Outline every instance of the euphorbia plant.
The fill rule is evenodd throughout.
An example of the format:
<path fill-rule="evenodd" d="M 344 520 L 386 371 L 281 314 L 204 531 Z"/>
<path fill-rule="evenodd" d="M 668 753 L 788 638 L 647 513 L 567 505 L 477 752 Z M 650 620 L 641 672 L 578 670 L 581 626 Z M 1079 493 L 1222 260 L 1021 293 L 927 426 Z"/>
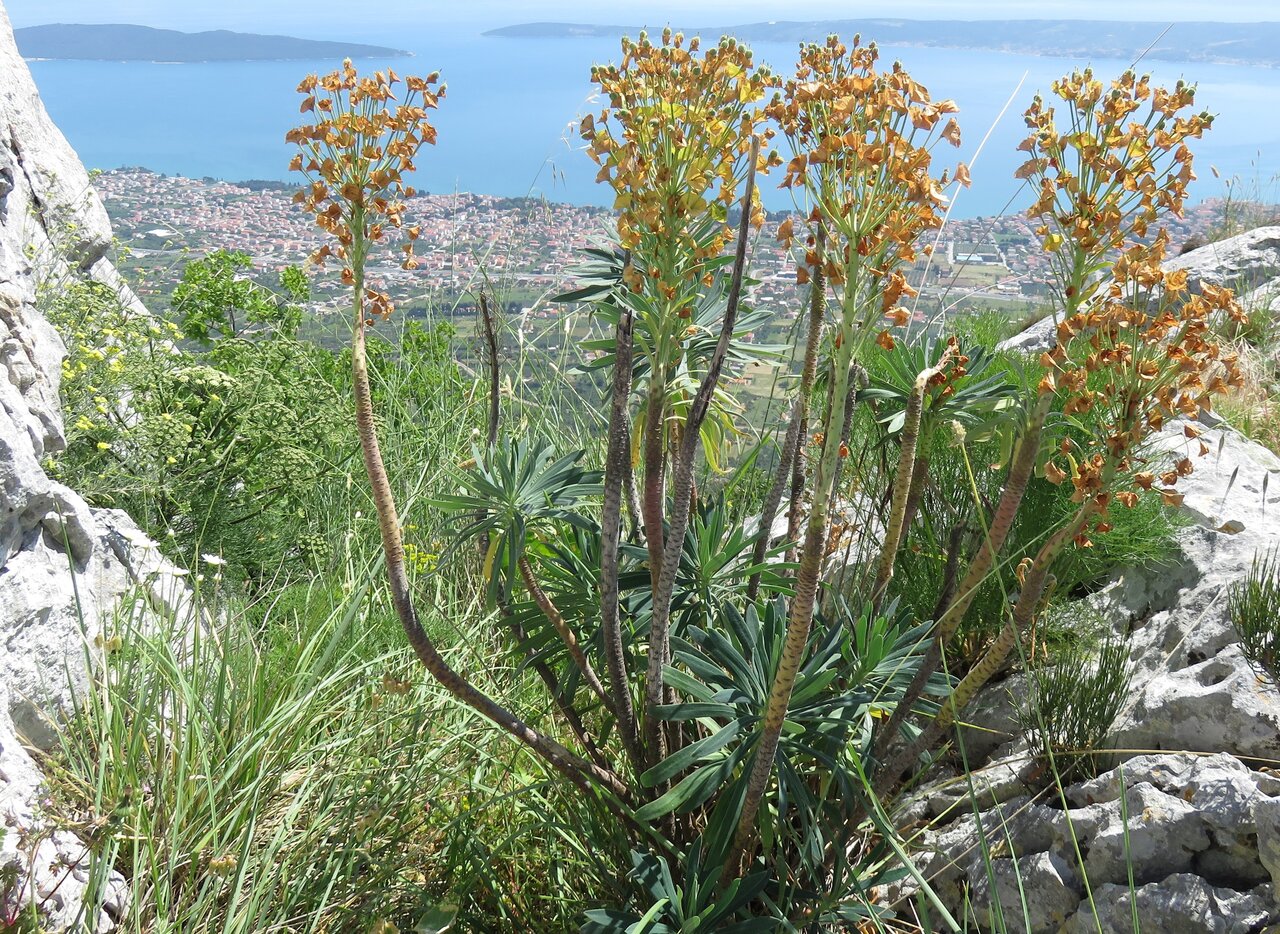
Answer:
<path fill-rule="evenodd" d="M 580 757 L 494 701 L 448 665 L 425 630 L 416 611 L 404 555 L 401 526 L 390 480 L 379 448 L 367 362 L 366 333 L 374 314 L 389 315 L 393 309 L 387 295 L 367 283 L 366 270 L 371 251 L 386 240 L 392 230 L 404 230 L 404 267 L 414 268 L 413 244 L 418 228 L 403 228 L 404 200 L 415 192 L 403 181 L 421 147 L 435 142 L 436 132 L 428 117 L 445 92 L 436 75 L 401 79 L 391 70 L 361 78 L 348 59 L 340 70 L 321 77 L 309 76 L 298 87 L 304 98 L 300 111 L 315 114 L 316 120 L 291 131 L 286 140 L 300 147 L 291 167 L 306 174 L 309 184 L 295 199 L 316 217 L 316 224 L 335 238 L 337 245 L 324 245 L 312 258 L 319 264 L 332 257 L 342 264 L 342 281 L 352 287 L 352 373 L 356 418 L 363 458 L 376 508 L 393 604 L 410 643 L 423 664 L 451 694 L 521 740 L 581 789 L 598 785 L 625 797 L 627 788 L 614 772 Z M 404 99 L 397 102 L 396 91 L 403 84 Z"/>
<path fill-rule="evenodd" d="M 1044 369 L 1000 500 L 964 578 L 938 620 L 933 650 L 916 679 L 919 685 L 941 658 L 942 645 L 957 631 L 983 581 L 993 572 L 1032 476 L 1038 468 L 1052 483 L 1071 480 L 1077 509 L 1064 527 L 1051 531 L 1034 555 L 1026 555 L 1018 571 L 1020 594 L 996 640 L 956 688 L 940 716 L 882 770 L 875 789 L 886 792 L 919 752 L 932 743 L 1000 667 L 1041 604 L 1055 558 L 1072 543 L 1087 547 L 1089 531 L 1107 531 L 1107 511 L 1116 503 L 1132 507 L 1139 489 L 1152 487 L 1151 474 L 1138 469 L 1148 434 L 1175 413 L 1192 415 L 1211 406 L 1211 397 L 1239 379 L 1234 360 L 1207 337 L 1208 319 L 1215 314 L 1240 315 L 1230 292 L 1209 287 L 1189 297 L 1185 273 L 1165 274 L 1161 268 L 1169 235 L 1157 222 L 1165 212 L 1179 216 L 1193 172 L 1187 140 L 1200 137 L 1213 120 L 1207 113 L 1190 113 L 1195 89 L 1181 82 L 1172 90 L 1150 87 L 1149 79 L 1128 71 L 1106 86 L 1087 69 L 1055 81 L 1052 90 L 1069 112 L 1069 129 L 1059 130 L 1055 109 L 1038 96 L 1024 116 L 1030 133 L 1019 147 L 1031 156 L 1018 172 L 1038 193 L 1029 213 L 1052 265 L 1058 344 L 1039 361 Z M 1057 407 L 1069 421 L 1091 411 L 1095 428 L 1085 427 L 1046 461 L 1045 421 Z M 1178 500 L 1171 484 L 1192 468 L 1185 459 L 1162 477 L 1166 502 Z M 903 704 L 889 723 L 877 748 L 882 758 L 908 710 Z"/>
<path fill-rule="evenodd" d="M 782 185 L 801 188 L 810 202 L 814 249 L 806 259 L 832 287 L 836 319 L 829 379 L 829 403 L 813 442 L 819 451 L 811 491 L 811 501 L 780 665 L 772 682 L 761 735 L 738 821 L 736 849 L 745 853 L 757 832 L 756 817 L 775 766 L 775 756 L 812 625 L 828 531 L 828 514 L 847 449 L 842 437 L 852 363 L 874 341 L 891 346 L 889 327 L 907 322 L 902 300 L 914 294 L 906 279 L 906 267 L 915 259 L 917 238 L 941 225 L 942 185 L 932 173 L 931 143 L 940 137 L 959 143 L 959 130 L 950 115 L 957 109 L 952 101 L 936 101 L 899 66 L 879 72 L 876 46 L 845 45 L 833 36 L 824 44 L 803 46 L 797 75 L 768 108 L 795 150 Z M 899 543 L 925 387 L 949 360 L 919 375 L 909 403 L 900 470 L 894 487 L 892 516 L 879 566 L 889 568 Z M 779 235 L 789 243 L 794 229 L 785 224 Z M 878 600 L 888 580 L 885 572 L 873 596 Z"/>
<path fill-rule="evenodd" d="M 599 177 L 615 188 L 619 241 L 629 256 L 619 300 L 627 323 L 619 327 L 619 344 L 628 341 L 627 355 L 638 350 L 647 365 L 646 400 L 638 426 L 642 434 L 643 490 L 641 508 L 654 594 L 646 670 L 642 743 L 645 760 L 651 766 L 663 758 L 668 746 L 655 710 L 666 698 L 664 670 L 670 659 L 669 622 L 676 569 L 694 494 L 693 469 L 699 435 L 717 392 L 741 297 L 748 226 L 762 221 L 754 175 L 770 161 L 759 152 L 773 131 L 766 128 L 758 104 L 774 81 L 768 69 L 756 67 L 749 49 L 729 38 L 702 52 L 698 38 L 688 41 L 667 29 L 656 44 L 643 32 L 636 43 L 624 38 L 621 65 L 594 67 L 592 77 L 608 100 L 608 107 L 581 123 L 589 154 L 601 167 Z M 696 306 L 730 262 L 732 270 L 716 347 L 692 397 L 683 399 L 678 416 L 672 387 L 688 364 L 689 343 L 701 333 L 691 321 Z M 726 258 L 725 249 L 735 234 L 727 218 L 745 183 L 735 255 Z M 628 468 L 614 454 L 609 465 L 616 471 Z M 630 392 L 628 384 L 615 384 L 618 392 Z M 610 622 L 614 610 L 605 607 L 604 618 Z M 614 477 L 606 483 L 612 501 Z M 641 743 L 628 737 L 628 744 L 639 750 Z"/>
<path fill-rule="evenodd" d="M 655 902 L 646 909 L 592 912 L 586 930 L 626 931 L 636 924 L 722 924 L 754 914 L 795 925 L 856 923 L 865 916 L 857 848 L 850 845 L 874 763 L 891 782 L 902 769 L 884 767 L 888 745 L 923 692 L 943 693 L 937 662 L 982 582 L 992 575 L 1034 471 L 1071 488 L 1076 512 L 1025 560 L 1020 597 L 996 643 L 951 693 L 951 703 L 905 754 L 909 764 L 1001 662 L 1040 603 L 1056 556 L 1073 541 L 1105 529 L 1107 511 L 1158 484 L 1168 497 L 1188 461 L 1160 471 L 1142 461 L 1144 437 L 1174 413 L 1193 413 L 1238 375 L 1208 335 L 1210 316 L 1239 313 L 1227 292 L 1206 288 L 1191 297 L 1184 277 L 1159 271 L 1165 240 L 1139 242 L 1164 209 L 1178 210 L 1190 169 L 1184 143 L 1208 122 L 1177 115 L 1191 100 L 1185 88 L 1166 95 L 1127 75 L 1105 93 L 1086 72 L 1054 87 L 1074 107 L 1072 133 L 1059 135 L 1041 101 L 1028 112 L 1030 161 L 1021 174 L 1038 182 L 1040 233 L 1059 273 L 1060 340 L 1023 414 L 1001 497 L 958 587 L 940 597 L 937 624 L 910 618 L 895 599 L 893 574 L 929 473 L 929 442 L 945 420 L 972 427 L 1009 416 L 1011 393 L 980 374 L 984 358 L 950 339 L 898 350 L 890 377 L 869 385 L 855 375 L 876 345 L 893 352 L 911 315 L 908 274 L 925 235 L 941 226 L 947 173 L 934 173 L 934 144 L 960 142 L 952 101 L 936 101 L 898 65 L 880 69 L 875 46 L 804 45 L 796 76 L 763 108 L 773 77 L 732 39 L 706 50 L 667 31 L 659 42 L 624 40 L 622 63 L 593 72 L 608 102 L 582 129 L 620 210 L 617 251 L 593 251 L 612 331 L 609 426 L 599 512 L 595 474 L 541 442 L 488 444 L 458 481 L 463 492 L 432 499 L 465 519 L 457 536 L 482 535 L 491 591 L 509 622 L 539 613 L 546 638 L 535 652 L 515 624 L 508 627 L 547 685 L 579 751 L 496 703 L 445 662 L 418 620 L 405 567 L 396 506 L 377 442 L 364 343 L 371 313 L 390 313 L 390 300 L 365 280 L 370 252 L 402 225 L 413 157 L 435 135 L 427 116 L 443 92 L 434 78 L 401 82 L 392 72 L 361 79 L 351 66 L 300 87 L 318 120 L 290 133 L 309 183 L 298 199 L 337 240 L 315 258 L 336 257 L 353 292 L 353 380 L 361 446 L 378 513 L 394 606 L 418 658 L 451 693 L 520 740 L 588 796 L 620 817 L 636 849 L 631 878 Z M 762 152 L 773 121 L 793 148 L 783 182 L 803 204 L 804 233 L 785 222 L 780 239 L 804 244 L 798 276 L 808 310 L 804 359 L 765 513 L 771 520 L 789 483 L 797 573 L 754 572 L 770 548 L 768 528 L 731 528 L 714 497 L 700 497 L 693 479 L 708 417 L 729 418 L 727 387 L 753 228 L 761 223 L 756 178 L 778 160 Z M 874 474 L 847 457 L 851 405 L 874 404 L 898 459 L 876 501 L 883 502 L 884 533 L 857 604 L 835 592 L 819 600 L 834 501 L 852 487 L 865 496 Z M 1050 453 L 1044 437 L 1055 409 L 1066 421 L 1091 412 L 1102 432 L 1075 431 Z M 623 504 L 641 466 L 640 534 L 623 531 Z M 536 609 L 509 605 L 518 585 Z M 1146 123 L 1128 119 L 1151 96 Z M 567 678 L 549 671 L 548 658 L 566 666 Z M 412 266 L 412 228 L 402 246 Z"/>

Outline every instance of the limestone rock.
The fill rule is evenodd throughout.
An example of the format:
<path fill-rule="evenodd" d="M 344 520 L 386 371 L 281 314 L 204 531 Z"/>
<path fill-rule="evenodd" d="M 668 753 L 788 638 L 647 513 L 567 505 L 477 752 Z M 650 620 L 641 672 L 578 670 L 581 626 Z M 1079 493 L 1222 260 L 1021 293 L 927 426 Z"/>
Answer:
<path fill-rule="evenodd" d="M 1178 566 L 1155 575 L 1127 572 L 1129 582 L 1119 582 L 1110 596 L 1127 607 L 1133 632 L 1134 698 L 1117 725 L 1114 738 L 1119 747 L 1139 749 L 1180 749 L 1264 758 L 1280 758 L 1280 690 L 1263 680 L 1241 652 L 1226 606 L 1228 588 L 1247 574 L 1256 555 L 1280 544 L 1280 458 L 1223 426 L 1203 432 L 1201 437 L 1211 453 L 1197 457 L 1199 440 L 1186 439 L 1182 423 L 1174 423 L 1157 437 L 1156 446 L 1172 457 L 1191 456 L 1196 472 L 1180 481 L 1184 511 L 1195 523 L 1177 535 L 1182 557 Z M 1132 602 L 1138 596 L 1149 603 L 1145 609 Z"/>
<path fill-rule="evenodd" d="M 1008 934 L 1024 934 L 1049 930 L 1056 931 L 1076 912 L 1083 894 L 1074 872 L 1064 860 L 1051 853 L 1041 853 L 1017 859 L 1001 858 L 992 860 L 989 874 L 978 880 L 973 892 L 973 908 L 977 921 L 986 929 L 994 929 L 1000 917 Z M 1024 911 L 1020 892 L 1026 895 Z"/>
<path fill-rule="evenodd" d="M 1248 768 L 1232 755 L 1138 755 L 1097 778 L 1071 786 L 1062 794 L 1025 794 L 988 807 L 983 794 L 954 808 L 954 822 L 925 832 L 919 840 L 919 866 L 939 896 L 955 912 L 968 907 L 984 930 L 999 915 L 1009 930 L 1045 934 L 1062 931 L 1132 931 L 1131 876 L 1144 931 L 1250 931 L 1280 919 L 1280 904 L 1272 900 L 1273 873 L 1280 871 L 1280 778 Z M 980 813 L 981 834 L 972 813 L 975 803 Z M 906 893 L 887 892 L 889 902 Z"/>
<path fill-rule="evenodd" d="M 993 807 L 980 779 L 976 801 L 949 799 L 948 809 L 937 807 L 945 791 L 925 792 L 928 813 L 954 822 L 924 834 L 922 859 L 943 880 L 938 892 L 957 909 L 968 900 L 979 919 L 993 917 L 997 900 L 1006 925 L 1017 931 L 1130 931 L 1135 909 L 1145 931 L 1255 931 L 1280 919 L 1272 887 L 1280 878 L 1280 778 L 1248 767 L 1239 757 L 1280 760 L 1280 690 L 1257 673 L 1243 654 L 1226 609 L 1227 588 L 1247 574 L 1256 552 L 1280 545 L 1280 459 L 1223 426 L 1199 425 L 1210 454 L 1199 458 L 1198 447 L 1175 422 L 1153 440 L 1166 457 L 1191 456 L 1197 470 L 1179 484 L 1189 525 L 1177 533 L 1180 557 L 1158 572 L 1126 570 L 1093 602 L 1119 630 L 1130 630 L 1134 665 L 1133 697 L 1111 737 L 1118 748 L 1198 752 L 1133 756 L 1099 778 L 1066 788 L 1060 809 L 1035 805 L 1031 783 L 1022 784 L 1026 794 Z M 978 854 L 980 836 L 994 843 L 990 870 Z M 1024 918 L 1016 883 L 1021 878 L 1029 911 Z M 972 813 L 976 802 L 984 832 L 978 835 Z M 1087 878 L 1094 903 L 1080 893 Z"/>
<path fill-rule="evenodd" d="M 1015 350 L 1031 354 L 1037 354 L 1052 349 L 1057 344 L 1057 320 L 1051 315 L 1032 324 L 1019 333 L 1001 342 L 996 348 L 1001 351 Z"/>
<path fill-rule="evenodd" d="M 1275 904 L 1269 884 L 1252 891 L 1240 892 L 1228 887 L 1214 887 L 1197 875 L 1184 873 L 1138 887 L 1132 893 L 1128 885 L 1106 884 L 1094 889 L 1092 906 L 1086 902 L 1062 929 L 1063 934 L 1127 934 L 1135 930 L 1134 917 L 1138 917 L 1141 930 L 1159 931 L 1164 934 L 1248 934 L 1275 920 Z"/>
<path fill-rule="evenodd" d="M 1280 887 L 1280 798 L 1259 798 L 1253 803 L 1250 816 L 1252 823 L 1256 830 L 1260 863 L 1269 874 L 1274 884 Z"/>
<path fill-rule="evenodd" d="M 1218 242 L 1208 244 L 1169 260 L 1164 265 L 1166 269 L 1185 269 L 1188 274 L 1188 286 L 1194 293 L 1202 282 L 1231 288 L 1239 295 L 1280 278 L 1280 225 L 1259 228 Z"/>
<path fill-rule="evenodd" d="M 99 637 L 128 612 L 186 612 L 186 594 L 179 572 L 165 563 L 123 513 L 92 510 L 79 495 L 47 476 L 43 462 L 65 446 L 58 390 L 65 347 L 37 308 L 39 291 L 90 278 L 117 290 L 124 302 L 137 303 L 106 258 L 112 237 L 107 216 L 75 154 L 46 114 L 26 65 L 16 48 L 7 16 L 0 5 L 0 830 L 0 871 L 17 882 L 0 890 L 0 899 L 34 901 L 40 908 L 45 930 L 58 931 L 79 925 L 88 868 L 85 846 L 68 832 L 48 830 L 42 810 L 42 777 L 31 751 L 55 745 L 52 721 L 84 687 L 101 651 Z M 108 879 L 109 896 L 95 930 L 108 931 L 127 908 L 123 879 Z"/>

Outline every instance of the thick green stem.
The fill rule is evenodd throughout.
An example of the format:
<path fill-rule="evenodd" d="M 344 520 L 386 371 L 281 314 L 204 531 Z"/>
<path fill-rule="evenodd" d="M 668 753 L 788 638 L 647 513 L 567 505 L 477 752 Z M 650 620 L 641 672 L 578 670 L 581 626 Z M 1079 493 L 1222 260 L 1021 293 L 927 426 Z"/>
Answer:
<path fill-rule="evenodd" d="M 829 507 L 840 470 L 840 437 L 831 427 L 843 425 L 848 398 L 847 392 L 854 339 L 851 313 L 845 312 L 832 370 L 833 388 L 821 455 L 817 466 L 811 508 L 781 657 L 764 713 L 761 735 L 750 774 L 729 863 L 737 871 L 756 832 L 756 816 L 771 777 L 782 729 L 811 628 L 826 542 Z"/>
<path fill-rule="evenodd" d="M 1054 397 L 1047 393 L 1040 396 L 1019 445 L 1001 498 L 978 552 L 958 590 L 957 596 L 938 622 L 939 637 L 945 641 L 953 635 L 975 598 L 983 582 L 991 572 L 1017 517 L 1022 500 L 1034 471 L 1039 451 L 1041 434 Z"/>
<path fill-rule="evenodd" d="M 958 715 L 999 670 L 1023 633 L 1029 626 L 1041 602 L 1052 564 L 1067 545 L 1077 536 L 1096 512 L 1090 505 L 1082 508 L 1072 522 L 1058 531 L 1046 541 L 1027 570 L 1019 596 L 1008 621 L 992 644 L 951 693 L 936 717 L 933 729 L 939 734 L 947 729 Z"/>
<path fill-rule="evenodd" d="M 665 440 L 666 398 L 663 383 L 665 376 L 660 367 L 655 367 L 650 376 L 643 447 L 644 474 L 642 508 L 644 533 L 649 557 L 651 585 L 656 588 L 661 569 L 664 542 L 665 480 Z"/>
<path fill-rule="evenodd" d="M 923 412 L 924 396 L 930 381 L 941 371 L 942 363 L 918 374 L 907 402 L 905 418 L 900 437 L 900 455 L 897 467 L 889 516 L 871 597 L 873 606 L 878 609 L 893 573 L 893 569 L 903 536 L 910 495 L 913 482 L 917 448 Z"/>

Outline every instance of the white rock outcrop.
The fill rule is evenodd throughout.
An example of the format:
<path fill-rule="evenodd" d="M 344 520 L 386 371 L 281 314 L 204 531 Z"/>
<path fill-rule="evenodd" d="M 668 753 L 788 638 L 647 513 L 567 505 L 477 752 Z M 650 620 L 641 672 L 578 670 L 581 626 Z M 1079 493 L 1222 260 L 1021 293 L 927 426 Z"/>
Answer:
<path fill-rule="evenodd" d="M 36 902 L 47 930 L 63 930 L 93 920 L 99 931 L 109 930 L 115 914 L 125 910 L 122 883 L 101 918 L 84 920 L 81 899 L 87 872 L 86 847 L 70 833 L 46 830 L 41 813 L 42 777 L 33 754 L 56 744 L 55 722 L 75 692 L 87 688 L 91 662 L 99 655 L 98 635 L 111 628 L 116 613 L 137 611 L 136 595 L 150 608 L 178 607 L 186 597 L 181 581 L 123 513 L 91 509 L 77 493 L 50 479 L 42 464 L 65 445 L 58 394 L 64 345 L 39 312 L 40 288 L 86 277 L 122 289 L 107 255 L 112 239 L 108 218 L 77 156 L 46 114 L 28 69 L 17 50 L 6 13 L 0 5 L 0 871 L 0 879 L 14 879 L 0 889 L 0 915 L 19 903 Z M 126 290 L 122 299 L 137 302 Z"/>
<path fill-rule="evenodd" d="M 1110 585 L 1088 599 L 1119 634 L 1129 633 L 1134 673 L 1130 700 L 1112 730 L 1119 766 L 1097 779 L 1071 786 L 1061 796 L 1028 759 L 1009 714 L 1021 683 L 1015 678 L 989 688 L 977 720 L 991 732 L 969 750 L 980 760 L 998 746 L 996 761 L 974 775 L 973 789 L 946 780 L 914 797 L 902 817 L 930 824 L 916 841 L 926 875 L 953 909 L 970 911 L 983 930 L 1000 916 L 1010 932 L 1131 932 L 1135 913 L 1145 932 L 1248 932 L 1280 923 L 1280 780 L 1271 770 L 1280 759 L 1280 689 L 1245 658 L 1227 611 L 1227 588 L 1247 575 L 1257 553 L 1280 547 L 1280 459 L 1211 416 L 1203 418 L 1199 441 L 1186 438 L 1181 421 L 1170 424 L 1152 440 L 1169 458 L 1191 457 L 1196 472 L 1178 482 L 1188 523 L 1177 532 L 1179 560 L 1157 572 L 1121 568 Z M 1206 281 L 1244 291 L 1251 313 L 1268 314 L 1280 293 L 1280 227 L 1269 227 L 1189 252 L 1167 265 L 1188 270 L 1193 289 Z M 1006 343 L 1008 347 L 1037 352 L 1054 341 L 1053 330 L 1041 325 Z M 982 860 L 983 839 L 993 858 Z M 975 804 L 984 832 L 976 832 Z M 1201 439 L 1210 452 L 1198 456 Z"/>

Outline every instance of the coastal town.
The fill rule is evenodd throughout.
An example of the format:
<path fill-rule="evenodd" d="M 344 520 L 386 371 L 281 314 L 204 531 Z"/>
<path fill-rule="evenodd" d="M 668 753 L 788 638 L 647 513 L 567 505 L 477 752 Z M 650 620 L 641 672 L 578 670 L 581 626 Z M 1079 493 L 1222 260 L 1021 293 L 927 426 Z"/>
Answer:
<path fill-rule="evenodd" d="M 520 309 L 539 305 L 564 288 L 583 247 L 604 241 L 613 212 L 603 208 L 465 193 L 421 193 L 412 198 L 407 213 L 422 231 L 417 243 L 418 269 L 401 270 L 393 246 L 373 271 L 374 281 L 398 303 L 463 301 L 483 284 Z M 153 299 L 166 299 L 189 259 L 223 249 L 245 251 L 264 274 L 305 262 L 325 237 L 292 201 L 293 186 L 279 182 L 236 182 L 168 176 L 132 167 L 97 174 L 95 185 L 107 208 L 120 241 L 123 265 L 134 273 L 139 291 Z M 950 220 L 938 236 L 933 255 L 918 262 L 914 278 L 931 310 L 1007 307 L 1012 314 L 1028 310 L 1045 294 L 1049 268 L 1029 220 L 1019 213 L 993 217 Z M 758 307 L 794 311 L 795 258 L 776 242 L 776 228 L 788 215 L 771 212 L 752 252 L 753 300 Z M 1174 252 L 1185 242 L 1204 239 L 1221 219 L 1222 204 L 1208 200 L 1190 206 L 1170 230 Z M 336 302 L 340 291 L 335 269 L 312 280 L 318 306 Z"/>

